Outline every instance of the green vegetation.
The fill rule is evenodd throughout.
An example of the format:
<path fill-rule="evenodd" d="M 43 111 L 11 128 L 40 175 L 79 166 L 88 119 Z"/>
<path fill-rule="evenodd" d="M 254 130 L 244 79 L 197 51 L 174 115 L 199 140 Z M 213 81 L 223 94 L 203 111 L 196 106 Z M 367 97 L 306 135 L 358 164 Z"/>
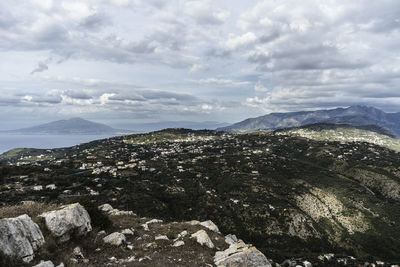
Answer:
<path fill-rule="evenodd" d="M 2 205 L 11 205 L 27 200 L 67 203 L 81 198 L 98 228 L 108 227 L 108 222 L 95 210 L 97 205 L 107 203 L 120 210 L 131 210 L 141 216 L 164 219 L 168 221 L 213 220 L 224 234 L 235 234 L 246 242 L 254 244 L 267 255 L 277 261 L 292 257 L 302 257 L 315 258 L 322 253 L 332 252 L 355 256 L 361 259 L 378 259 L 396 261 L 400 251 L 400 224 L 400 158 L 398 152 L 371 143 L 337 140 L 331 136 L 321 141 L 278 133 L 274 134 L 265 132 L 237 135 L 211 131 L 195 131 L 180 129 L 170 129 L 149 134 L 133 135 L 100 140 L 69 148 L 40 151 L 33 150 L 21 157 L 21 153 L 3 160 L 4 182 L 0 190 Z M 23 158 L 41 154 L 45 155 L 27 163 Z M 378 243 L 383 240 L 378 250 L 370 242 Z M 54 189 L 45 188 L 49 185 L 55 185 Z M 35 191 L 36 186 L 43 186 Z"/>
<path fill-rule="evenodd" d="M 353 128 L 340 128 L 328 130 L 323 129 L 319 130 L 315 130 L 304 128 L 279 131 L 280 134 L 285 134 L 303 137 L 319 141 L 327 141 L 350 142 L 365 142 L 375 144 L 381 146 L 400 152 L 400 139 L 391 137 L 386 135 L 366 130 L 359 129 Z"/>

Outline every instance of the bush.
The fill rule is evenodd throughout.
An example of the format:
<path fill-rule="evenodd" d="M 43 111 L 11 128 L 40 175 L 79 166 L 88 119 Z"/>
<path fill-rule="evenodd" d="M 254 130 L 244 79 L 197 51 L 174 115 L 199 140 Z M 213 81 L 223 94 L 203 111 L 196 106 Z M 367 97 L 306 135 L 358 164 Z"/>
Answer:
<path fill-rule="evenodd" d="M 0 250 L 0 266 L 9 267 L 17 267 L 26 266 L 23 263 L 17 260 L 6 255 L 4 255 Z"/>
<path fill-rule="evenodd" d="M 87 199 L 84 199 L 79 201 L 79 202 L 87 211 L 88 212 L 91 219 L 91 224 L 93 228 L 108 229 L 112 226 L 112 222 L 108 216 L 104 214 L 98 209 L 96 204 Z"/>

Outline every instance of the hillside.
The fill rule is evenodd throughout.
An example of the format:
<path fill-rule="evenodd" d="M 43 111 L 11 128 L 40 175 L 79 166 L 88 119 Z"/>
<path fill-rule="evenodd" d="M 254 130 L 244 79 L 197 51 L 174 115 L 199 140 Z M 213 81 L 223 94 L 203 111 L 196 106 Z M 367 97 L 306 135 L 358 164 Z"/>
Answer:
<path fill-rule="evenodd" d="M 237 135 L 214 131 L 196 131 L 181 129 L 171 129 L 147 134 L 123 136 L 101 140 L 69 148 L 49 150 L 21 150 L 2 156 L 0 200 L 3 206 L 15 205 L 24 200 L 62 204 L 85 200 L 89 200 L 98 205 L 109 203 L 114 207 L 123 210 L 131 210 L 140 217 L 159 218 L 167 222 L 197 220 L 201 221 L 212 220 L 223 234 L 233 234 L 254 245 L 271 260 L 278 263 L 291 258 L 305 258 L 315 265 L 321 264 L 319 256 L 331 253 L 342 259 L 356 258 L 358 263 L 381 260 L 390 263 L 400 263 L 400 161 L 399 152 L 366 142 L 320 141 L 293 136 L 263 132 Z"/>
<path fill-rule="evenodd" d="M 385 129 L 378 126 L 353 126 L 347 125 L 325 124 L 313 124 L 300 127 L 277 130 L 276 134 L 300 136 L 303 137 L 320 141 L 356 142 L 365 142 L 385 147 L 400 152 L 400 139 Z"/>
<path fill-rule="evenodd" d="M 1 133 L 18 134 L 54 134 L 58 135 L 79 134 L 88 134 L 92 135 L 107 134 L 119 134 L 124 132 L 126 133 L 131 131 L 121 130 L 115 129 L 107 125 L 93 122 L 79 118 L 73 118 L 66 120 L 61 120 L 48 123 L 27 128 L 20 129 L 8 131 L 4 131 Z"/>
<path fill-rule="evenodd" d="M 283 113 L 273 113 L 255 118 L 250 118 L 227 127 L 224 127 L 217 129 L 230 132 L 248 132 L 260 130 L 264 130 L 271 131 L 284 128 L 297 127 L 311 124 L 320 123 L 347 124 L 355 126 L 366 125 L 375 125 L 387 128 L 388 129 L 397 135 L 400 135 L 400 113 L 386 113 L 376 108 L 364 106 L 353 106 L 346 108 L 340 108 L 328 110 L 307 111 Z"/>

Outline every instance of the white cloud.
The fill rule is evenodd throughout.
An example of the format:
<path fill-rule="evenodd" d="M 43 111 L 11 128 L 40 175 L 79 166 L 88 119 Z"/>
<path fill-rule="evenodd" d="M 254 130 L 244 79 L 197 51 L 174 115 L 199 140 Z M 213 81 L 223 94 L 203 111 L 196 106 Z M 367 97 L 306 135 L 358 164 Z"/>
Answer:
<path fill-rule="evenodd" d="M 255 85 L 254 87 L 255 91 L 260 92 L 264 92 L 268 91 L 268 88 L 264 87 L 262 83 L 260 82 L 262 81 L 258 81 Z"/>
<path fill-rule="evenodd" d="M 231 86 L 235 87 L 240 86 L 245 86 L 250 85 L 250 82 L 244 81 L 235 81 L 228 79 L 209 78 L 205 78 L 207 79 L 201 79 L 197 80 L 189 79 L 187 81 L 198 84 L 205 85 L 212 85 L 227 86 Z"/>
<path fill-rule="evenodd" d="M 247 46 L 256 42 L 257 38 L 255 34 L 252 32 L 248 32 L 244 34 L 239 36 L 231 36 L 226 42 L 226 46 L 230 49 L 236 49 L 242 47 Z"/>
<path fill-rule="evenodd" d="M 187 14 L 196 20 L 197 23 L 204 24 L 221 24 L 225 22 L 228 18 L 231 13 L 227 11 L 214 6 L 208 1 L 189 1 L 185 3 L 185 7 L 184 9 Z"/>
<path fill-rule="evenodd" d="M 335 106 L 358 103 L 375 105 L 388 110 L 398 110 L 399 91 L 400 15 L 400 6 L 396 0 L 388 0 L 376 2 L 366 0 L 352 1 L 292 0 L 272 1 L 268 0 L 236 2 L 217 1 L 107 0 L 68 1 L 36 0 L 23 1 L 1 0 L 0 5 L 0 44 L 2 92 L 7 88 L 12 88 L 10 96 L 0 98 L 0 114 L 33 114 L 40 111 L 42 117 L 51 116 L 59 109 L 65 111 L 79 109 L 79 113 L 100 112 L 116 118 L 125 114 L 135 118 L 154 118 L 160 115 L 170 120 L 175 118 L 207 120 L 235 121 L 273 111 Z M 48 93 L 57 87 L 57 93 Z M 32 113 L 21 110 L 31 108 Z M 159 88 L 154 92 L 148 88 Z"/>

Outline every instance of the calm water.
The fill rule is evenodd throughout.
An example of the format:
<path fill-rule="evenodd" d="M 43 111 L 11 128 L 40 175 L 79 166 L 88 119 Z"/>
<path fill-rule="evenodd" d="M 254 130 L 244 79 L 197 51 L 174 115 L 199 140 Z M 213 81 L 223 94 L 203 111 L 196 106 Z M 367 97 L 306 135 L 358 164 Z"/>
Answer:
<path fill-rule="evenodd" d="M 52 148 L 67 147 L 95 140 L 111 137 L 110 135 L 18 135 L 4 134 L 0 134 L 0 154 L 14 148 Z"/>

